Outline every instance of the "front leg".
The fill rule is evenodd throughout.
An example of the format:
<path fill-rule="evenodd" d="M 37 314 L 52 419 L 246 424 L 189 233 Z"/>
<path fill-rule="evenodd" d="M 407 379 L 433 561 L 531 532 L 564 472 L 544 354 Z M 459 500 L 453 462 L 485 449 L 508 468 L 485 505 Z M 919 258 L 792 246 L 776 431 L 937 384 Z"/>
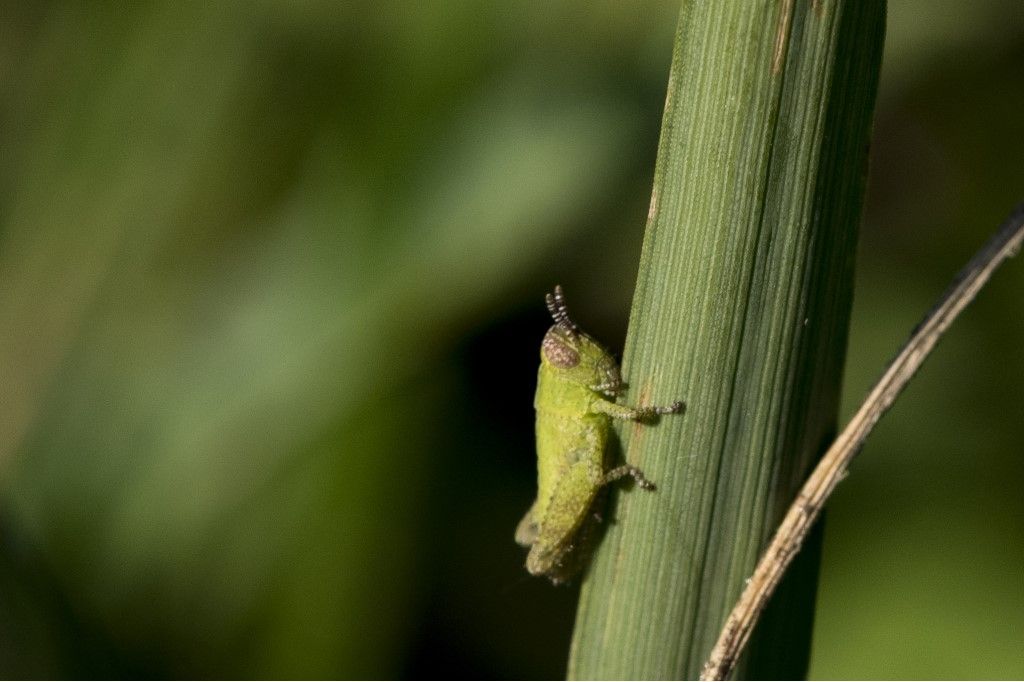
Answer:
<path fill-rule="evenodd" d="M 633 407 L 604 400 L 595 400 L 591 407 L 593 411 L 604 414 L 616 419 L 639 421 L 646 421 L 658 415 L 681 413 L 685 408 L 685 404 L 678 400 L 667 406 L 641 406 Z"/>

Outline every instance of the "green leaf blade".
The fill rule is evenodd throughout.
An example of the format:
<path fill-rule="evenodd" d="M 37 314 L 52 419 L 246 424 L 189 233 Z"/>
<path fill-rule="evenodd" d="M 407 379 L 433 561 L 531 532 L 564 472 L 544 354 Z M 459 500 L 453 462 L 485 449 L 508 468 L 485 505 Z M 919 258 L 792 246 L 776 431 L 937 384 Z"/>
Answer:
<path fill-rule="evenodd" d="M 695 678 L 763 546 L 807 470 L 834 430 L 852 287 L 852 266 L 883 32 L 884 2 L 862 3 L 684 3 L 677 35 L 653 194 L 624 359 L 624 374 L 631 386 L 628 402 L 661 403 L 682 397 L 688 404 L 687 416 L 642 433 L 627 426 L 618 430 L 629 462 L 643 468 L 660 487 L 656 495 L 620 494 L 614 520 L 584 585 L 569 666 L 570 678 Z M 779 594 L 753 642 L 742 677 L 802 676 L 805 670 L 817 558 L 809 551 L 794 568 L 799 580 Z"/>

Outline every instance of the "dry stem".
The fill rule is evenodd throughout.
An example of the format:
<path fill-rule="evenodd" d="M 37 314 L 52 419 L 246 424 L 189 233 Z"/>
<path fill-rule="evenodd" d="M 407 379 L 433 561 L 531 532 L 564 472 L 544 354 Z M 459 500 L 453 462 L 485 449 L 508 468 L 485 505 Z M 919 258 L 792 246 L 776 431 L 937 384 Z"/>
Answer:
<path fill-rule="evenodd" d="M 764 607 L 836 485 L 845 477 L 848 466 L 880 418 L 889 408 L 956 317 L 974 298 L 1000 264 L 1018 251 L 1024 239 L 1024 202 L 1016 207 L 997 232 L 960 272 L 950 287 L 914 331 L 849 423 L 824 455 L 793 502 L 730 615 L 702 672 L 701 680 L 723 680 L 729 675 Z"/>

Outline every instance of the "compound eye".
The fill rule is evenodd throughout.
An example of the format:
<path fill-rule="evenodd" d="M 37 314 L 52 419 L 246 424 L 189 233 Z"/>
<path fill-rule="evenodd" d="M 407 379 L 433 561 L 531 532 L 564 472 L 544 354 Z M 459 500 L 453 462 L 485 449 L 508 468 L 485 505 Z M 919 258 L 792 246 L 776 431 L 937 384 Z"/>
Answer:
<path fill-rule="evenodd" d="M 579 354 L 556 335 L 549 331 L 544 338 L 542 345 L 542 352 L 549 362 L 556 367 L 563 369 L 568 369 L 577 366 L 580 361 Z"/>

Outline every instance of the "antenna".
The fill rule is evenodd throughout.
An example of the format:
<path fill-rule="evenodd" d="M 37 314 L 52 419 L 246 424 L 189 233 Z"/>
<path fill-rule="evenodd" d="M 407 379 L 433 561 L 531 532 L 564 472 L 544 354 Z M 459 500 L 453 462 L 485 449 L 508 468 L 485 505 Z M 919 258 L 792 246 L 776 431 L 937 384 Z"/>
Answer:
<path fill-rule="evenodd" d="M 562 289 L 560 285 L 555 285 L 553 294 L 550 293 L 545 296 L 547 307 L 553 319 L 558 326 L 568 333 L 575 336 L 578 332 L 578 328 L 571 319 L 565 301 Z"/>

